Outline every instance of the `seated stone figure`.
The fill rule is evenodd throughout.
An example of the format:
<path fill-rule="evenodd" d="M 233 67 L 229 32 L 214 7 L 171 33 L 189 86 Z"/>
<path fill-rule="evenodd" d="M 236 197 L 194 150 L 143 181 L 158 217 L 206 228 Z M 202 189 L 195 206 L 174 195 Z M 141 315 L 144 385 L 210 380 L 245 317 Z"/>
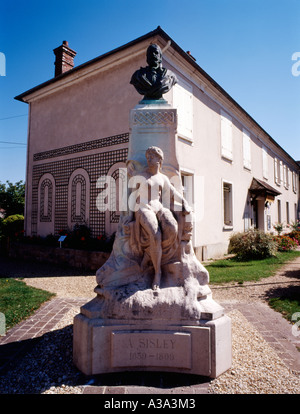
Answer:
<path fill-rule="evenodd" d="M 148 67 L 142 67 L 133 74 L 130 83 L 134 85 L 134 86 L 139 94 L 144 95 L 144 100 L 158 100 L 162 99 L 162 95 L 166 93 L 177 83 L 177 79 L 174 73 L 167 69 L 162 67 L 162 52 L 159 46 L 155 44 L 151 44 L 147 50 L 147 59 Z"/>
<path fill-rule="evenodd" d="M 187 202 L 171 183 L 167 176 L 160 172 L 163 160 L 163 151 L 156 147 L 150 147 L 146 152 L 147 166 L 144 171 L 138 173 L 138 188 L 135 192 L 134 202 L 129 202 L 129 213 L 122 216 L 116 236 L 111 256 L 103 266 L 97 271 L 96 277 L 99 288 L 114 288 L 132 283 L 138 283 L 143 289 L 152 287 L 155 291 L 163 284 L 168 286 L 183 283 L 184 274 L 196 278 L 201 285 L 205 285 L 208 281 L 208 275 L 206 269 L 199 263 L 194 254 L 191 242 L 192 230 L 192 219 L 187 220 L 187 216 L 191 216 L 191 209 Z M 182 211 L 174 211 L 175 200 L 179 207 L 175 208 Z M 149 287 L 148 278 L 153 279 Z"/>
<path fill-rule="evenodd" d="M 145 251 L 142 268 L 146 262 L 146 257 L 150 258 L 155 272 L 152 286 L 155 291 L 159 288 L 161 277 L 161 270 L 162 256 L 164 255 L 164 261 L 178 245 L 178 224 L 170 208 L 175 198 L 181 202 L 184 214 L 188 214 L 191 210 L 187 202 L 171 183 L 166 175 L 162 174 L 160 171 L 163 159 L 163 153 L 161 149 L 153 146 L 147 149 L 146 156 L 148 166 L 145 171 L 141 174 L 139 182 L 139 187 L 136 192 L 134 200 L 139 201 L 130 206 L 132 212 L 124 223 L 132 221 L 134 213 L 136 223 L 134 232 L 135 236 L 135 245 L 139 247 L 140 252 Z"/>

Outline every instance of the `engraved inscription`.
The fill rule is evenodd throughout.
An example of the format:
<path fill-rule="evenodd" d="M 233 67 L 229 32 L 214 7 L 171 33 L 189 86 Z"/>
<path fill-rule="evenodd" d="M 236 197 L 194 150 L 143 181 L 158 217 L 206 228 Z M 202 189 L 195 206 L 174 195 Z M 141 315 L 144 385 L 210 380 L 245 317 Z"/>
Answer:
<path fill-rule="evenodd" d="M 147 367 L 168 367 L 172 366 L 180 368 L 191 368 L 191 334 L 180 332 L 158 332 L 140 331 L 128 332 L 121 331 L 117 332 L 112 332 L 112 365 L 115 367 L 131 367 L 136 366 Z"/>

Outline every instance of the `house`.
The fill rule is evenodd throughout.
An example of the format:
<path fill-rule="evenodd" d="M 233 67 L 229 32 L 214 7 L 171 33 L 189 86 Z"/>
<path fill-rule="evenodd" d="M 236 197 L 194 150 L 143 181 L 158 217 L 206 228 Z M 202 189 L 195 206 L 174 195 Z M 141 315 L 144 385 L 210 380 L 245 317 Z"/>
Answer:
<path fill-rule="evenodd" d="M 190 53 L 182 50 L 160 27 L 129 43 L 76 67 L 73 62 L 76 52 L 65 42 L 55 50 L 55 77 L 19 95 L 16 99 L 29 104 L 28 150 L 27 155 L 25 229 L 27 235 L 37 235 L 57 234 L 61 229 L 72 228 L 75 224 L 86 223 L 91 229 L 94 237 L 115 232 L 119 219 L 118 211 L 98 211 L 96 204 L 97 197 L 102 190 L 97 183 L 100 176 L 109 175 L 118 183 L 127 157 L 129 137 L 129 114 L 142 98 L 129 82 L 135 70 L 145 65 L 145 52 L 150 43 L 157 43 L 163 51 L 163 66 L 173 71 L 179 82 L 163 97 L 173 106 L 177 108 L 178 118 L 178 155 L 185 195 L 195 208 L 196 215 L 193 244 L 199 260 L 226 254 L 230 235 L 254 227 L 270 232 L 276 222 L 293 222 L 299 218 L 299 164 L 227 93 L 200 67 Z"/>

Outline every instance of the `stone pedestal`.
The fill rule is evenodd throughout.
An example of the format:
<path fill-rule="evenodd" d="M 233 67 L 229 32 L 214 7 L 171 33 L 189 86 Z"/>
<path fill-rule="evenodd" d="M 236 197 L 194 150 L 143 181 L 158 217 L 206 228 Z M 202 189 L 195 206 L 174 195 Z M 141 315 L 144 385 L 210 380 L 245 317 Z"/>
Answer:
<path fill-rule="evenodd" d="M 137 172 L 145 168 L 147 164 L 145 153 L 148 147 L 155 146 L 160 147 L 164 154 L 164 160 L 162 168 L 162 172 L 168 176 L 174 186 L 180 191 L 181 186 L 178 157 L 177 154 L 177 110 L 169 105 L 165 100 L 160 103 L 153 104 L 141 103 L 131 110 L 130 117 L 130 135 L 127 165 L 132 165 Z"/>
<path fill-rule="evenodd" d="M 196 279 L 185 280 L 184 287 L 174 286 L 165 286 L 156 293 L 151 289 L 139 290 L 135 283 L 116 289 L 105 290 L 95 287 L 97 296 L 81 308 L 81 313 L 74 318 L 74 363 L 83 372 L 88 375 L 124 371 L 163 371 L 193 374 L 215 378 L 231 367 L 231 319 L 224 314 L 224 309 L 212 299 L 210 289 L 206 284 L 200 292 Z"/>
<path fill-rule="evenodd" d="M 154 371 L 183 373 L 216 378 L 231 367 L 231 320 L 226 315 L 214 320 L 201 320 L 195 325 L 187 324 L 174 324 L 161 321 L 135 321 L 91 319 L 84 315 L 84 311 L 74 318 L 74 363 L 81 371 L 87 375 L 125 371 Z"/>

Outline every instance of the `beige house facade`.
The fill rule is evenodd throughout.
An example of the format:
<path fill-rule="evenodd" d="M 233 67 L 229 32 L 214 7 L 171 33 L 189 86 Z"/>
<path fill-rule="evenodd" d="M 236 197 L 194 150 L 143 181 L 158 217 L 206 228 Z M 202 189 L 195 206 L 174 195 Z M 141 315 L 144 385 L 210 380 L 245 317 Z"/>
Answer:
<path fill-rule="evenodd" d="M 74 68 L 73 59 L 76 53 L 65 43 L 55 50 L 56 57 L 54 78 L 20 95 L 15 98 L 29 104 L 29 112 L 26 189 L 25 231 L 27 235 L 37 235 L 58 234 L 60 230 L 70 229 L 76 224 L 85 224 L 89 226 L 94 237 L 105 234 L 109 235 L 116 231 L 120 214 L 117 206 L 116 211 L 98 211 L 97 198 L 103 189 L 99 183 L 99 177 L 110 175 L 119 188 L 127 157 L 130 133 L 129 126 L 129 114 L 142 98 L 129 82 L 134 71 L 145 64 L 145 52 L 150 43 L 157 43 L 163 51 L 163 66 L 173 71 L 178 78 L 178 82 L 164 97 L 170 105 L 176 108 L 178 116 L 177 141 L 178 156 L 184 192 L 195 210 L 194 245 L 197 256 L 201 260 L 220 256 L 227 252 L 229 238 L 233 233 L 259 227 L 267 232 L 274 232 L 273 225 L 278 222 L 289 224 L 299 219 L 299 165 L 265 130 L 206 73 L 201 68 L 189 52 L 184 52 L 159 26 L 157 29 L 121 47 Z"/>

